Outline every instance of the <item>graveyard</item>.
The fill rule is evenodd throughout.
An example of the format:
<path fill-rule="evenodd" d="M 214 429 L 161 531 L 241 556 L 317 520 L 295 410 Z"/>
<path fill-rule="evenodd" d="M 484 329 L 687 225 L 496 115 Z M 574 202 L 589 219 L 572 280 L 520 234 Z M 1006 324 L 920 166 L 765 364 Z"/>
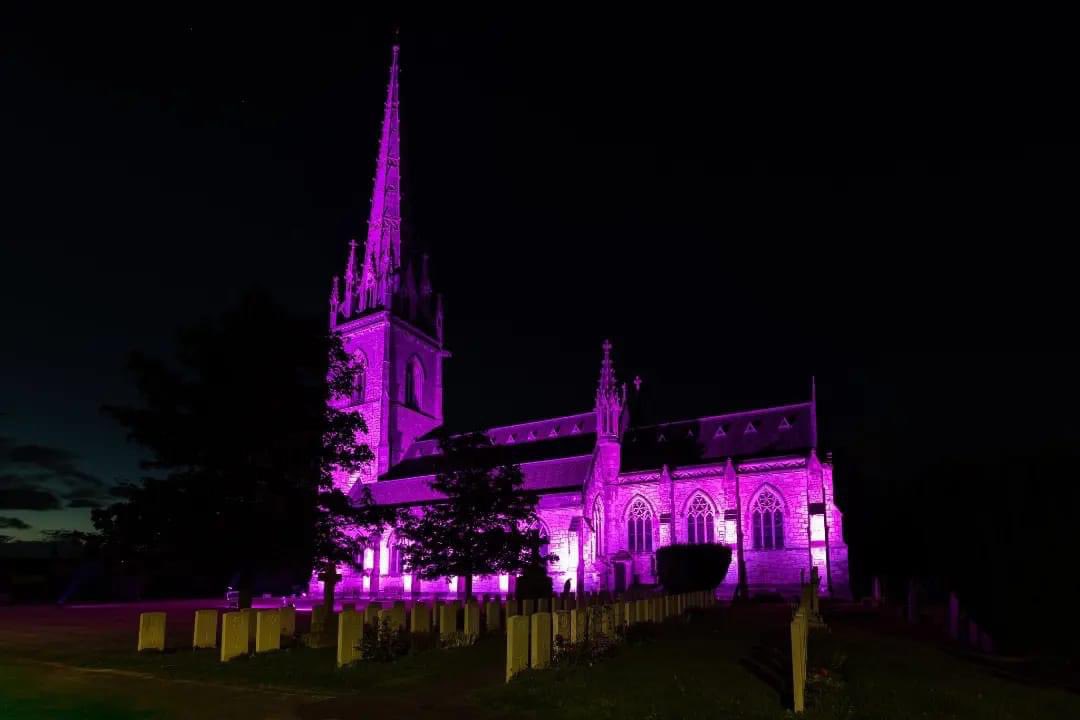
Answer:
<path fill-rule="evenodd" d="M 214 602 L 187 600 L 140 604 L 0 608 L 0 716 L 7 718 L 63 717 L 140 718 L 231 717 L 243 718 L 426 717 L 528 718 L 685 717 L 781 718 L 791 716 L 791 606 L 785 603 L 715 604 L 666 617 L 657 609 L 659 621 L 642 622 L 612 653 L 542 669 L 524 669 L 507 682 L 507 633 L 481 626 L 478 641 L 466 647 L 428 648 L 390 662 L 357 661 L 339 668 L 336 647 L 309 648 L 283 636 L 281 649 L 222 662 L 219 649 L 192 650 L 195 614 Z M 896 613 L 854 605 L 822 607 L 827 627 L 809 630 L 805 718 L 951 718 L 1068 718 L 1080 716 L 1080 695 L 1060 688 L 1003 678 L 1002 667 L 950 642 L 937 624 L 910 625 Z M 140 614 L 145 612 L 166 613 L 165 651 L 136 651 Z M 300 612 L 296 621 L 298 636 L 310 631 L 310 614 Z"/>

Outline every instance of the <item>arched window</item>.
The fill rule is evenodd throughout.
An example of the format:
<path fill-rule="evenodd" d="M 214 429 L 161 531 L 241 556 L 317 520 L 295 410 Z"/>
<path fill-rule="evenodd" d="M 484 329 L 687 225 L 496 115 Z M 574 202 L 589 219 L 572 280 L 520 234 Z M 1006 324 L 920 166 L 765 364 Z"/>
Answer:
<path fill-rule="evenodd" d="M 353 390 L 351 398 L 351 402 L 355 404 L 363 402 L 365 398 L 366 382 L 366 361 L 362 354 L 358 354 L 354 366 L 355 372 L 353 384 Z"/>
<path fill-rule="evenodd" d="M 784 547 L 783 519 L 782 502 L 773 492 L 764 489 L 758 496 L 751 508 L 751 519 L 754 549 L 780 549 Z"/>
<path fill-rule="evenodd" d="M 648 504 L 641 498 L 637 498 L 632 503 L 627 514 L 627 525 L 628 547 L 631 553 L 651 552 L 653 547 L 652 528 L 652 511 Z"/>
<path fill-rule="evenodd" d="M 403 542 L 394 537 L 388 542 L 389 562 L 389 567 L 388 571 L 391 576 L 400 576 L 406 572 L 406 564 L 403 551 Z"/>
<path fill-rule="evenodd" d="M 697 543 L 715 543 L 715 524 L 713 507 L 700 492 L 692 498 L 687 510 L 687 542 L 692 544 Z"/>
<path fill-rule="evenodd" d="M 405 403 L 407 407 L 417 410 L 422 410 L 423 369 L 418 358 L 414 356 L 410 361 L 406 368 L 405 379 Z"/>
<path fill-rule="evenodd" d="M 594 539 L 594 558 L 602 556 L 604 552 L 603 531 L 603 504 L 599 495 L 594 502 L 592 515 Z"/>

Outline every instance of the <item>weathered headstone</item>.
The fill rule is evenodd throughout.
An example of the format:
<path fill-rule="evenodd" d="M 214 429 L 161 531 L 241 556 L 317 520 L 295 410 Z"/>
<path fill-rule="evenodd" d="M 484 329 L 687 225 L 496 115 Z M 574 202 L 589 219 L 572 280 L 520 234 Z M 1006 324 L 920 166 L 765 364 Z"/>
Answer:
<path fill-rule="evenodd" d="M 145 612 L 140 614 L 137 650 L 141 652 L 146 650 L 165 651 L 165 636 L 166 612 Z"/>
<path fill-rule="evenodd" d="M 530 618 L 531 623 L 530 642 L 530 657 L 531 667 L 535 669 L 542 669 L 550 666 L 552 653 L 552 637 L 551 614 L 546 612 L 536 612 Z"/>
<path fill-rule="evenodd" d="M 634 619 L 635 623 L 649 622 L 648 605 L 648 600 L 643 598 L 634 601 L 635 608 L 634 613 Z"/>
<path fill-rule="evenodd" d="M 519 614 L 518 609 L 518 599 L 512 596 L 508 596 L 506 599 L 506 614 L 508 618 L 515 615 Z"/>
<path fill-rule="evenodd" d="M 791 623 L 791 647 L 794 709 L 797 714 L 805 710 L 805 687 L 807 676 L 807 638 L 808 632 L 807 611 L 800 608 L 796 613 Z"/>
<path fill-rule="evenodd" d="M 527 616 L 529 616 L 535 612 L 535 603 L 533 599 L 530 598 L 521 600 L 522 607 L 521 614 Z"/>
<path fill-rule="evenodd" d="M 875 575 L 872 579 L 871 598 L 874 605 L 879 607 L 882 603 L 883 598 L 882 595 L 882 588 L 880 578 Z"/>
<path fill-rule="evenodd" d="M 195 617 L 193 647 L 195 649 L 212 649 L 217 647 L 217 636 L 218 610 L 196 610 Z"/>
<path fill-rule="evenodd" d="M 553 636 L 561 637 L 563 642 L 567 643 L 571 642 L 571 611 L 558 611 L 553 614 L 552 628 Z"/>
<path fill-rule="evenodd" d="M 509 616 L 507 623 L 507 654 L 506 677 L 507 683 L 516 674 L 528 668 L 530 648 L 529 639 L 529 627 L 530 619 L 522 615 Z"/>
<path fill-rule="evenodd" d="M 296 608 L 291 606 L 284 606 L 279 610 L 279 614 L 281 634 L 284 637 L 291 637 L 295 636 L 296 630 L 295 618 L 296 614 Z"/>
<path fill-rule="evenodd" d="M 539 598 L 537 601 L 537 612 L 550 612 L 549 607 L 549 598 Z"/>
<path fill-rule="evenodd" d="M 570 642 L 576 644 L 584 642 L 587 638 L 588 626 L 588 619 L 587 610 L 581 608 L 570 611 L 571 623 Z"/>
<path fill-rule="evenodd" d="M 487 600 L 485 607 L 485 624 L 487 632 L 498 632 L 501 628 L 501 615 L 502 611 L 500 603 L 497 599 Z"/>
<path fill-rule="evenodd" d="M 279 650 L 281 637 L 280 612 L 276 610 L 259 610 L 256 616 L 256 629 L 255 652 L 260 653 Z"/>
<path fill-rule="evenodd" d="M 360 644 L 364 633 L 364 617 L 354 610 L 343 610 L 338 617 L 337 627 L 338 631 L 337 640 L 337 667 L 343 667 L 359 660 L 361 656 Z"/>
<path fill-rule="evenodd" d="M 452 605 L 442 605 L 439 609 L 439 633 L 441 637 L 446 637 L 458 632 L 456 608 Z"/>
<path fill-rule="evenodd" d="M 474 600 L 465 605 L 464 612 L 464 634 L 474 641 L 479 637 L 481 628 L 480 621 L 480 607 Z"/>
<path fill-rule="evenodd" d="M 410 629 L 412 633 L 431 633 L 431 611 L 427 604 L 423 602 L 415 602 L 412 608 L 410 624 Z"/>
<path fill-rule="evenodd" d="M 327 621 L 328 613 L 327 606 L 317 604 L 312 606 L 311 611 L 310 633 L 317 636 L 323 634 L 327 627 Z"/>
<path fill-rule="evenodd" d="M 618 609 L 616 605 L 607 604 L 601 606 L 601 623 L 600 630 L 604 635 L 610 639 L 614 639 L 616 634 L 617 620 L 617 611 Z"/>
<path fill-rule="evenodd" d="M 248 632 L 243 615 L 239 611 L 222 614 L 221 661 L 226 662 L 234 658 L 246 655 L 249 647 Z"/>

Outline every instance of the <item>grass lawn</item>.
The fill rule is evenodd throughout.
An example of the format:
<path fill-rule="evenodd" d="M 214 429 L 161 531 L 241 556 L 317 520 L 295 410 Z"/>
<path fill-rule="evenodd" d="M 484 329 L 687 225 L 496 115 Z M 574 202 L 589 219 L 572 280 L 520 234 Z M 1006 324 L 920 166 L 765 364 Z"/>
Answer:
<path fill-rule="evenodd" d="M 626 647 L 591 667 L 577 666 L 525 674 L 504 685 L 505 637 L 487 637 L 472 648 L 424 652 L 391 664 L 362 664 L 339 672 L 335 667 L 333 649 L 296 648 L 221 665 L 215 652 L 179 650 L 159 655 L 134 653 L 138 611 L 157 608 L 118 606 L 110 608 L 0 608 L 0 718 L 403 718 L 620 718 L 790 718 L 785 706 L 787 610 L 782 607 L 723 609 L 657 628 L 652 638 Z M 812 666 L 833 668 L 829 682 L 813 695 L 806 718 L 1080 718 L 1080 697 L 1058 689 L 1033 687 L 1000 680 L 990 670 L 953 655 L 932 642 L 911 637 L 881 619 L 836 618 L 828 633 L 814 633 L 810 642 Z M 168 607 L 170 647 L 190 646 L 191 616 L 197 604 L 176 603 Z"/>

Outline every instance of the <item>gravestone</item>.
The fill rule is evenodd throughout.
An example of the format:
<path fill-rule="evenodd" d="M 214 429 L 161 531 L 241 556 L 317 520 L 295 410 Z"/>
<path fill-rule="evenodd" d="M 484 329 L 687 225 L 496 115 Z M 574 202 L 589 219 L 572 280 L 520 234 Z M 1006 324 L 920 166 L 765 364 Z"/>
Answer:
<path fill-rule="evenodd" d="M 522 615 L 529 616 L 535 612 L 535 601 L 530 598 L 521 600 L 521 607 L 522 605 L 521 613 Z"/>
<path fill-rule="evenodd" d="M 456 608 L 452 605 L 444 605 L 439 606 L 439 636 L 446 637 L 458 632 L 457 623 L 457 617 Z"/>
<path fill-rule="evenodd" d="M 807 649 L 808 627 L 807 611 L 801 608 L 796 612 L 791 624 L 791 647 L 794 709 L 797 714 L 805 710 L 805 686 L 807 678 Z"/>
<path fill-rule="evenodd" d="M 296 608 L 290 605 L 280 608 L 279 614 L 281 633 L 282 637 L 291 637 L 295 636 L 296 630 L 295 620 L 296 612 Z"/>
<path fill-rule="evenodd" d="M 480 636 L 480 607 L 475 601 L 471 601 L 465 605 L 464 614 L 464 632 L 473 642 Z"/>
<path fill-rule="evenodd" d="M 486 631 L 490 632 L 498 632 L 501 628 L 501 607 L 498 599 L 488 600 L 485 606 Z"/>
<path fill-rule="evenodd" d="M 587 610 L 583 609 L 576 609 L 570 612 L 571 618 L 571 623 L 570 642 L 576 644 L 584 642 L 587 638 L 588 626 Z"/>
<path fill-rule="evenodd" d="M 530 661 L 532 669 L 544 669 L 551 665 L 552 641 L 551 614 L 546 612 L 536 612 L 530 618 L 531 623 L 530 640 Z"/>
<path fill-rule="evenodd" d="M 326 605 L 312 605 L 311 612 L 310 634 L 315 635 L 319 635 L 325 632 L 327 625 L 327 617 L 328 613 Z"/>
<path fill-rule="evenodd" d="M 360 644 L 364 633 L 364 617 L 354 610 L 344 610 L 338 615 L 337 652 L 337 667 L 343 667 L 359 660 L 361 656 Z"/>
<path fill-rule="evenodd" d="M 196 610 L 195 617 L 193 649 L 212 649 L 217 647 L 217 636 L 218 610 Z"/>
<path fill-rule="evenodd" d="M 571 642 L 571 611 L 557 611 L 553 617 L 553 635 L 561 637 L 563 642 L 567 643 Z"/>
<path fill-rule="evenodd" d="M 137 651 L 141 652 L 150 650 L 157 651 L 165 651 L 165 636 L 166 612 L 145 612 L 140 614 Z"/>
<path fill-rule="evenodd" d="M 410 629 L 412 633 L 422 633 L 426 634 L 431 632 L 431 611 L 427 604 L 423 602 L 418 602 L 413 605 L 411 616 L 411 620 Z"/>
<path fill-rule="evenodd" d="M 509 616 L 507 623 L 507 652 L 506 677 L 507 683 L 515 675 L 528 668 L 530 648 L 529 639 L 529 627 L 530 619 L 522 615 Z"/>
<path fill-rule="evenodd" d="M 226 662 L 234 658 L 247 655 L 249 646 L 248 632 L 243 615 L 239 611 L 222 614 L 221 662 Z"/>
<path fill-rule="evenodd" d="M 280 615 L 278 610 L 259 610 L 256 616 L 256 629 L 255 652 L 260 653 L 279 650 L 281 637 Z"/>

